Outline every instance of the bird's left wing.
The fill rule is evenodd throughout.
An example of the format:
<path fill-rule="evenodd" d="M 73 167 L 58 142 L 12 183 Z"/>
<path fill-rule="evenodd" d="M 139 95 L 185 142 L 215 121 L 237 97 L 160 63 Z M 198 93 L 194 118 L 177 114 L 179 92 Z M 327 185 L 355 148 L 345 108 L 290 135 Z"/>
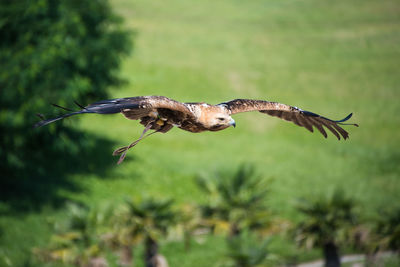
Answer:
<path fill-rule="evenodd" d="M 182 113 L 188 116 L 193 116 L 193 114 L 185 104 L 169 98 L 162 96 L 141 96 L 143 97 L 125 98 L 128 102 L 132 103 L 133 102 L 137 104 L 135 106 L 131 106 L 127 105 L 126 107 L 121 109 L 120 111 L 123 115 L 129 119 L 135 120 L 147 115 L 151 112 L 156 109 L 167 109 L 173 112 L 177 112 Z"/>
<path fill-rule="evenodd" d="M 313 132 L 313 127 L 317 128 L 322 135 L 326 138 L 327 134 L 323 127 L 325 127 L 335 135 L 340 141 L 340 136 L 347 140 L 348 136 L 348 132 L 338 125 L 353 125 L 358 127 L 358 124 L 345 124 L 344 122 L 351 118 L 352 113 L 343 119 L 341 120 L 332 120 L 309 111 L 306 111 L 296 107 L 276 102 L 272 102 L 260 100 L 242 99 L 236 99 L 231 101 L 226 102 L 219 104 L 227 107 L 231 114 L 241 113 L 242 112 L 257 111 L 292 122 L 299 126 L 304 127 L 311 132 Z"/>

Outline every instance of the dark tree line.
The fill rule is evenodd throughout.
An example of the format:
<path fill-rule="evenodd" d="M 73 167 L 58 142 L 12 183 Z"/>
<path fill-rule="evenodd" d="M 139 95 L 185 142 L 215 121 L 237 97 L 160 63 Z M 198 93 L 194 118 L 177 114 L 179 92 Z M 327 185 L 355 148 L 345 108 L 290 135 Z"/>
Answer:
<path fill-rule="evenodd" d="M 21 204 L 25 196 L 31 196 L 30 202 L 41 202 L 45 194 L 51 196 L 51 185 L 60 186 L 54 182 L 73 166 L 75 170 L 88 168 L 79 161 L 79 156 L 85 156 L 82 151 L 94 149 L 97 143 L 102 141 L 104 146 L 108 141 L 93 137 L 89 141 L 79 132 L 67 128 L 61 122 L 44 129 L 32 129 L 32 125 L 39 119 L 34 115 L 38 112 L 55 115 L 55 109 L 49 103 L 69 106 L 73 100 L 83 104 L 107 97 L 107 87 L 118 86 L 121 82 L 117 75 L 120 64 L 120 57 L 127 54 L 131 45 L 129 33 L 121 28 L 121 19 L 113 14 L 107 0 L 92 1 L 72 0 L 68 1 L 50 0 L 27 0 L 13 1 L 1 0 L 0 5 L 0 130 L 0 173 L 1 201 L 12 203 L 13 198 L 18 198 Z M 37 186 L 40 182 L 48 184 L 47 193 Z M 71 165 L 66 167 L 68 161 Z"/>

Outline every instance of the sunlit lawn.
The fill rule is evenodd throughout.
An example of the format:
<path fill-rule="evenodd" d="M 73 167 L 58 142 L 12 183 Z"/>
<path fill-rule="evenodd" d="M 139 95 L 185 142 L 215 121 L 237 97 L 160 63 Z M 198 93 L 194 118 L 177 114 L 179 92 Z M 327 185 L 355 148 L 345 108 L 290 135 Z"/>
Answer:
<path fill-rule="evenodd" d="M 192 178 L 201 173 L 212 174 L 215 170 L 236 168 L 243 162 L 254 164 L 262 175 L 272 180 L 269 204 L 277 216 L 290 220 L 299 220 L 294 208 L 295 200 L 299 197 L 329 192 L 339 185 L 360 202 L 363 215 L 373 215 L 378 208 L 399 202 L 400 191 L 400 103 L 400 5 L 395 1 L 344 0 L 331 2 L 315 0 L 277 1 L 197 1 L 171 0 L 167 1 L 113 0 L 111 5 L 125 20 L 126 27 L 136 32 L 135 45 L 132 55 L 123 60 L 122 76 L 130 82 L 121 89 L 112 89 L 112 97 L 147 95 L 164 95 L 180 101 L 202 101 L 214 104 L 236 98 L 253 98 L 278 101 L 318 113 L 333 119 L 340 119 L 354 111 L 353 121 L 360 124 L 359 128 L 347 127 L 351 139 L 338 142 L 332 134 L 326 140 L 318 133 L 311 134 L 307 131 L 289 123 L 258 113 L 236 115 L 237 127 L 214 133 L 194 134 L 175 129 L 166 134 L 156 134 L 143 141 L 129 152 L 124 164 L 110 168 L 101 178 L 95 175 L 75 175 L 70 178 L 83 188 L 81 192 L 59 191 L 63 196 L 95 206 L 103 203 L 120 201 L 123 197 L 147 195 L 175 198 L 177 204 L 201 202 L 206 198 L 196 188 Z M 50 209 L 27 217 L 0 219 L 1 224 L 18 221 L 4 231 L 0 259 L 8 257 L 11 263 L 20 263 L 21 247 L 24 255 L 29 247 L 45 243 L 49 228 L 41 224 L 54 213 Z M 70 118 L 69 124 L 115 141 L 116 148 L 128 144 L 140 135 L 142 126 L 121 116 L 86 115 L 79 120 Z M 187 253 L 179 243 L 165 243 L 163 250 L 172 266 L 212 266 L 224 256 L 223 241 L 218 238 L 210 238 Z M 285 252 L 286 246 L 277 241 L 276 252 Z M 34 226 L 35 232 L 27 230 L 28 224 Z"/>

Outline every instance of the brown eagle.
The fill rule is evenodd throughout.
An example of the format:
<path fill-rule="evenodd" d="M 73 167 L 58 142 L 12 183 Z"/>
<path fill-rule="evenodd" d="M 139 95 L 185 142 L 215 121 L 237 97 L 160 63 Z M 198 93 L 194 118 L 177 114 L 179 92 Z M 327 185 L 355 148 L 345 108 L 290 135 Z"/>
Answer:
<path fill-rule="evenodd" d="M 279 103 L 260 100 L 242 99 L 237 99 L 215 105 L 211 105 L 203 102 L 199 103 L 182 103 L 163 96 L 140 96 L 135 97 L 121 98 L 101 101 L 91 104 L 86 107 L 77 104 L 81 110 L 65 114 L 55 118 L 40 121 L 33 127 L 39 127 L 70 116 L 78 114 L 87 113 L 108 114 L 121 113 L 127 118 L 133 120 L 140 120 L 140 123 L 146 127 L 138 140 L 127 146 L 118 149 L 114 151 L 113 155 L 117 155 L 121 154 L 118 164 L 122 162 L 125 157 L 127 151 L 145 137 L 157 132 L 166 133 L 175 126 L 181 129 L 195 133 L 206 131 L 219 131 L 236 125 L 235 120 L 230 116 L 238 113 L 252 111 L 257 111 L 292 122 L 299 126 L 303 127 L 312 132 L 314 126 L 326 139 L 327 135 L 324 126 L 335 135 L 340 141 L 341 135 L 344 139 L 348 139 L 348 133 L 338 125 L 350 125 L 359 126 L 356 124 L 347 124 L 343 123 L 351 117 L 352 113 L 341 120 L 332 120 L 314 113 L 292 106 Z M 72 111 L 66 108 L 53 104 L 54 106 Z M 145 133 L 150 130 L 155 130 L 147 135 Z"/>

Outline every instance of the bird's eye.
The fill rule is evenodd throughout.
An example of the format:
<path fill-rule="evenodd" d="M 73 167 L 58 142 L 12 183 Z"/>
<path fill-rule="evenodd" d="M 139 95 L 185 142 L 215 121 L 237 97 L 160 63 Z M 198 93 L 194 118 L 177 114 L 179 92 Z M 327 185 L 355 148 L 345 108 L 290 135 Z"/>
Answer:
<path fill-rule="evenodd" d="M 216 118 L 220 121 L 224 121 L 224 118 Z"/>

